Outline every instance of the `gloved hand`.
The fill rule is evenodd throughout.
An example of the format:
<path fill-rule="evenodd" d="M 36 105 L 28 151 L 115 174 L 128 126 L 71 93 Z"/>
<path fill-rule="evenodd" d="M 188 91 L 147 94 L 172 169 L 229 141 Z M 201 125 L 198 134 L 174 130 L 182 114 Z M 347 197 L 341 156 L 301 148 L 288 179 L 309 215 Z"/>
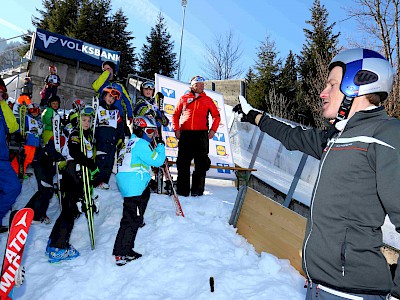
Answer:
<path fill-rule="evenodd" d="M 239 98 L 241 109 L 243 116 L 241 121 L 244 122 L 248 122 L 255 125 L 259 125 L 257 124 L 256 123 L 256 117 L 260 114 L 262 114 L 262 112 L 258 110 L 257 110 L 250 105 L 243 96 L 239 96 Z"/>
<path fill-rule="evenodd" d="M 133 117 L 128 117 L 129 123 L 129 125 L 131 125 L 133 121 Z"/>
<path fill-rule="evenodd" d="M 90 181 L 92 181 L 92 182 L 96 180 L 98 177 L 100 172 L 98 167 L 97 166 L 94 170 L 90 170 Z"/>
<path fill-rule="evenodd" d="M 15 285 L 16 287 L 20 287 L 23 283 L 25 279 L 25 270 L 24 266 L 20 265 L 15 274 L 14 281 L 15 279 Z"/>
<path fill-rule="evenodd" d="M 165 145 L 165 143 L 163 139 L 161 138 L 163 137 L 158 136 L 154 138 L 156 139 L 155 140 L 157 144 L 161 144 Z"/>
<path fill-rule="evenodd" d="M 67 164 L 68 163 L 64 160 L 62 161 L 60 161 L 58 165 L 58 168 L 60 171 L 64 170 Z"/>

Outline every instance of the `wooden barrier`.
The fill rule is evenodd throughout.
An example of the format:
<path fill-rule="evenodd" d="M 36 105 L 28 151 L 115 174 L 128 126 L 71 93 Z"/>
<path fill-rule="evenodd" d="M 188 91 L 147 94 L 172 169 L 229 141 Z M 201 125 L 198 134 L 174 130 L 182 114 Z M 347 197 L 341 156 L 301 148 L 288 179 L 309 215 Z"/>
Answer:
<path fill-rule="evenodd" d="M 250 188 L 248 188 L 242 205 L 237 223 L 238 233 L 245 237 L 255 248 L 258 253 L 266 252 L 274 255 L 281 259 L 288 259 L 293 267 L 296 268 L 303 276 L 301 253 L 302 245 L 305 233 L 307 219 L 256 191 Z"/>

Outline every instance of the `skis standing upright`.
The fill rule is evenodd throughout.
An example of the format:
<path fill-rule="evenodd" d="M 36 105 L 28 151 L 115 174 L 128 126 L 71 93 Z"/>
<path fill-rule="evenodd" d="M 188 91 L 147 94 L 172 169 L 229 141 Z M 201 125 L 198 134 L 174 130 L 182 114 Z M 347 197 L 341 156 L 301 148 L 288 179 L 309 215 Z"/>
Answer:
<path fill-rule="evenodd" d="M 95 247 L 94 221 L 94 202 L 92 198 L 93 190 L 90 184 L 90 174 L 89 169 L 85 166 L 81 165 L 82 175 L 83 180 L 84 200 L 84 210 L 88 223 L 88 227 L 91 244 L 92 251 Z M 87 150 L 85 142 L 85 138 L 83 133 L 82 120 L 81 114 L 79 114 L 80 134 L 80 142 L 81 150 L 86 157 L 87 153 Z"/>
<path fill-rule="evenodd" d="M 97 97 L 93 97 L 92 100 L 92 107 L 94 111 L 94 116 L 92 122 L 92 129 L 93 137 L 94 139 L 96 125 L 98 116 L 97 117 L 97 113 L 99 105 L 99 99 Z"/>
<path fill-rule="evenodd" d="M 54 140 L 55 150 L 60 153 L 61 153 L 61 144 L 60 125 L 61 119 L 60 115 L 55 112 L 54 111 L 53 116 L 52 123 Z M 61 183 L 62 175 L 59 171 L 59 162 L 56 162 L 57 192 L 57 196 L 59 201 L 60 209 L 61 211 L 62 209 L 62 202 Z"/>
<path fill-rule="evenodd" d="M 157 168 L 157 173 L 155 174 L 157 185 L 157 192 L 158 194 L 162 194 L 163 192 L 164 179 L 163 178 L 163 172 L 162 168 Z M 155 96 L 155 102 L 157 106 L 159 111 L 163 110 L 164 95 L 162 93 L 158 92 Z M 158 127 L 158 134 L 161 138 L 162 136 L 162 126 Z"/>
<path fill-rule="evenodd" d="M 27 239 L 29 229 L 34 216 L 34 211 L 29 208 L 24 208 L 18 211 L 17 211 L 13 218 L 9 229 L 9 233 L 4 256 L 2 268 L 0 288 L 0 300 L 12 299 L 12 292 L 15 285 L 15 275 L 21 263 L 24 249 Z"/>
<path fill-rule="evenodd" d="M 24 177 L 24 167 L 26 155 L 24 145 L 25 147 L 25 130 L 26 114 L 27 108 L 24 104 L 20 106 L 19 111 L 19 120 L 20 132 L 22 139 L 19 146 L 18 155 L 18 166 L 19 164 L 18 173 L 18 178 L 22 181 Z"/>

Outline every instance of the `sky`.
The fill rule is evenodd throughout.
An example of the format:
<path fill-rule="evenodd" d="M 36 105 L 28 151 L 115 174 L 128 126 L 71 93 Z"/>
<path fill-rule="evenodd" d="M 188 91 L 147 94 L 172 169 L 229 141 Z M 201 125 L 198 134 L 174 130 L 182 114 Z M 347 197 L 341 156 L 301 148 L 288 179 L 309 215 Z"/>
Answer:
<path fill-rule="evenodd" d="M 240 65 L 244 71 L 242 78 L 250 67 L 255 65 L 257 49 L 268 34 L 275 43 L 281 57 L 285 58 L 291 49 L 296 54 L 300 53 L 304 38 L 303 28 L 307 26 L 305 22 L 311 18 L 310 10 L 313 0 L 291 0 L 275 1 L 255 0 L 251 1 L 239 0 L 220 0 L 216 1 L 208 0 L 196 1 L 188 0 L 185 12 L 181 62 L 182 80 L 187 82 L 192 76 L 203 73 L 207 45 L 211 47 L 217 36 L 224 36 L 231 30 L 243 51 Z M 158 13 L 161 12 L 165 18 L 166 24 L 175 46 L 174 50 L 179 57 L 183 10 L 180 0 L 112 0 L 112 6 L 113 12 L 121 7 L 128 18 L 128 29 L 135 38 L 133 43 L 138 53 L 150 32 L 151 27 L 155 25 Z M 39 16 L 34 8 L 42 8 L 42 0 L 36 0 L 24 1 L 20 0 L 7 0 L 8 6 L 2 8 L 2 14 L 0 18 L 0 38 L 11 38 L 23 33 L 28 29 L 34 30 L 31 21 L 32 15 Z M 325 5 L 329 13 L 329 23 L 338 22 L 334 30 L 342 33 L 341 43 L 346 45 L 348 36 L 354 38 L 356 26 L 351 19 L 344 21 L 347 17 L 346 13 L 352 5 L 352 1 L 340 0 L 331 1 L 324 0 L 320 2 Z"/>

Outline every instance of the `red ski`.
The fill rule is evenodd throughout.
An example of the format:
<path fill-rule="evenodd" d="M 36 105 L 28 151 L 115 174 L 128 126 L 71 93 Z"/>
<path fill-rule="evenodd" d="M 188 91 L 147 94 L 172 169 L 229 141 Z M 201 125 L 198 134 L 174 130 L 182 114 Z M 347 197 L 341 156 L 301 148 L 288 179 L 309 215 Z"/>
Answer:
<path fill-rule="evenodd" d="M 15 283 L 15 274 L 20 266 L 24 249 L 27 239 L 29 229 L 34 216 L 33 210 L 29 208 L 23 208 L 16 213 L 9 228 L 9 233 L 5 252 L 3 262 L 1 279 L 0 286 L 0 299 L 3 300 L 11 299 L 10 294 L 14 287 Z"/>

